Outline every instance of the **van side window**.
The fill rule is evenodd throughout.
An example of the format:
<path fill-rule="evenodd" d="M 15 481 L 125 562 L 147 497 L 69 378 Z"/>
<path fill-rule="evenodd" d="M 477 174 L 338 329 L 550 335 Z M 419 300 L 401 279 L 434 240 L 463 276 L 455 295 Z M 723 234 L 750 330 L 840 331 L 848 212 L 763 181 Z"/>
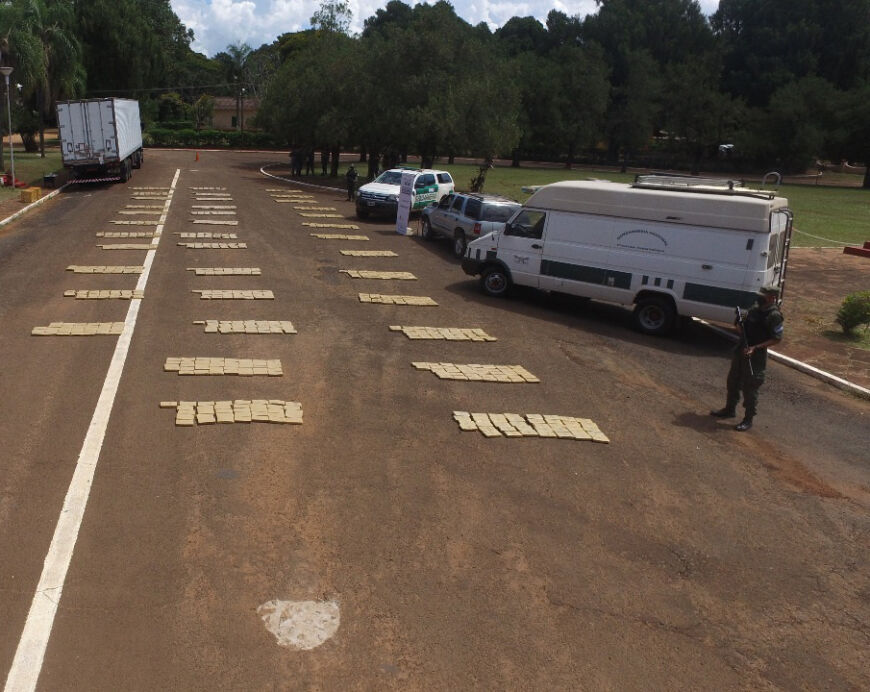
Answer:
<path fill-rule="evenodd" d="M 545 223 L 546 213 L 532 210 L 524 210 L 518 215 L 510 225 L 505 228 L 505 235 L 524 237 L 534 239 L 541 239 Z"/>
<path fill-rule="evenodd" d="M 438 173 L 437 176 L 438 182 L 448 184 L 453 182 L 451 176 L 447 173 Z"/>

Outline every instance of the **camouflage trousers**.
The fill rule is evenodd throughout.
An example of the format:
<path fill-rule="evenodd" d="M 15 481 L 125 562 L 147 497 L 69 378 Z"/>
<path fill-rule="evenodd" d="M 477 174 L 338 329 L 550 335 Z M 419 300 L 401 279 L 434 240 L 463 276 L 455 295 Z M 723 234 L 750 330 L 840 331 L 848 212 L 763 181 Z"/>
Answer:
<path fill-rule="evenodd" d="M 732 359 L 727 379 L 727 394 L 726 409 L 735 410 L 739 402 L 741 393 L 743 397 L 743 404 L 746 416 L 750 418 L 756 416 L 759 390 L 764 382 L 765 378 L 765 369 L 756 367 L 753 374 L 750 370 L 750 360 L 741 353 L 736 353 Z"/>

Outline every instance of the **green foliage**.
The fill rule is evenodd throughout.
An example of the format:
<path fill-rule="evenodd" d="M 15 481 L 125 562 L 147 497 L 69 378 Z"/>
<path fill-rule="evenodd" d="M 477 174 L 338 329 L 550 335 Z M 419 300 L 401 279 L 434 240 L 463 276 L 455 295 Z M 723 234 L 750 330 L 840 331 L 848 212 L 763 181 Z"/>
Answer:
<path fill-rule="evenodd" d="M 144 146 L 163 147 L 240 148 L 281 148 L 286 147 L 286 142 L 267 133 L 248 131 L 239 131 L 180 129 L 172 129 L 160 127 L 152 127 L 145 131 L 143 138 Z"/>
<path fill-rule="evenodd" d="M 866 328 L 870 327 L 870 291 L 864 291 L 851 294 L 845 298 L 838 312 L 835 320 L 841 327 L 845 334 L 851 334 L 855 328 L 863 325 Z"/>

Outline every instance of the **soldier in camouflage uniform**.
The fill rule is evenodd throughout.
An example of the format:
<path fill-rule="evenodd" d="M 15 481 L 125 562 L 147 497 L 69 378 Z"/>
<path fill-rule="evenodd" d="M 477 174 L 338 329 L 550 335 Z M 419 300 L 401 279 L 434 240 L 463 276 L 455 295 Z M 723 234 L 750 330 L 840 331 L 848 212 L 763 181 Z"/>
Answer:
<path fill-rule="evenodd" d="M 742 391 L 745 413 L 744 418 L 735 428 L 739 431 L 748 431 L 752 426 L 752 422 L 757 410 L 758 392 L 764 381 L 767 356 L 767 348 L 780 342 L 784 334 L 783 317 L 778 306 L 780 292 L 777 287 L 765 287 L 760 290 L 758 302 L 749 311 L 744 320 L 745 340 L 741 339 L 734 352 L 727 380 L 727 396 L 725 408 L 709 412 L 711 416 L 722 418 L 733 418 L 736 414 L 736 409 Z"/>

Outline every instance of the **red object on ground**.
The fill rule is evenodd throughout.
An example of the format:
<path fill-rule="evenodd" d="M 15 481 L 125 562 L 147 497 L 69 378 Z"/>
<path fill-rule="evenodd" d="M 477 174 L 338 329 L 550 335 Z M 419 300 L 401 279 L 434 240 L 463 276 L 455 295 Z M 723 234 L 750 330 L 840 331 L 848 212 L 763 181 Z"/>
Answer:
<path fill-rule="evenodd" d="M 863 247 L 859 247 L 849 246 L 844 247 L 844 254 L 860 256 L 870 258 L 870 240 L 864 243 Z"/>

